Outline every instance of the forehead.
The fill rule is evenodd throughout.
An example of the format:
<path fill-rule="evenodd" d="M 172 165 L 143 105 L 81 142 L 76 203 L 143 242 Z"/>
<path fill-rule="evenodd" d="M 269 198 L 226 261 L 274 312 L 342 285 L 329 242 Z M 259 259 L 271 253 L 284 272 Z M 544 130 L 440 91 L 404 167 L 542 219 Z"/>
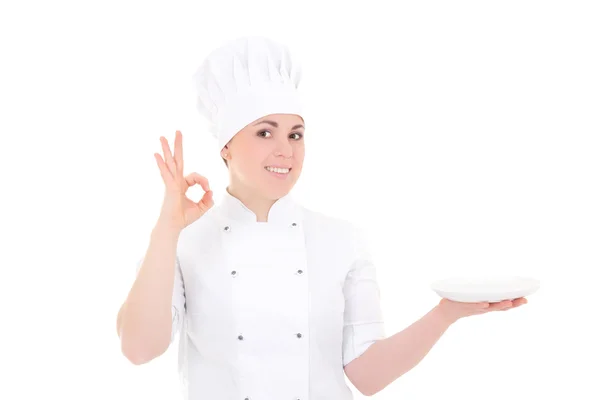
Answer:
<path fill-rule="evenodd" d="M 296 114 L 270 114 L 254 121 L 251 125 L 257 125 L 263 123 L 267 123 L 267 121 L 273 122 L 277 125 L 283 127 L 289 127 L 300 124 L 304 125 L 304 121 L 302 117 Z"/>

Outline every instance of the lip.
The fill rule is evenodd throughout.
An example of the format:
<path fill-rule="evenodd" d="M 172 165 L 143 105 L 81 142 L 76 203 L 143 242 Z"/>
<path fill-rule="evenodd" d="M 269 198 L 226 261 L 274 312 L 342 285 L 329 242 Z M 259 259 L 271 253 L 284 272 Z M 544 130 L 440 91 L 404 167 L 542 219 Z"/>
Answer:
<path fill-rule="evenodd" d="M 291 172 L 292 168 L 290 167 L 274 167 L 277 168 L 289 168 L 289 169 L 288 173 L 279 173 L 270 171 L 266 169 L 268 167 L 265 167 L 265 171 L 271 175 L 272 176 L 278 179 L 283 179 L 281 180 L 287 179 Z"/>
<path fill-rule="evenodd" d="M 290 169 L 291 171 L 292 167 L 291 166 L 277 165 L 267 165 L 269 166 L 265 166 L 266 169 L 268 167 L 275 168 Z"/>

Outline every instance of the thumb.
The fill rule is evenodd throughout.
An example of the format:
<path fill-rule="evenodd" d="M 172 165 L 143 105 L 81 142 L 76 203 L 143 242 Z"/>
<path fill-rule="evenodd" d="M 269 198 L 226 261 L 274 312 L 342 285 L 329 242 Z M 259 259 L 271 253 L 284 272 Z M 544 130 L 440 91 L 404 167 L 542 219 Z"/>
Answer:
<path fill-rule="evenodd" d="M 208 190 L 198 202 L 196 203 L 199 208 L 204 212 L 205 212 L 209 209 L 214 205 L 213 195 L 213 191 L 212 190 Z"/>

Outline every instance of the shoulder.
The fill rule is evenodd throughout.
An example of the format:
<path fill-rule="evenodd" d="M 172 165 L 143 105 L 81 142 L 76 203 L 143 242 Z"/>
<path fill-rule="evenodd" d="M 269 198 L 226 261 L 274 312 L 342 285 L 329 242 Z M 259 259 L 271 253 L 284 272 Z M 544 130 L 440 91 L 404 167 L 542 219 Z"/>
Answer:
<path fill-rule="evenodd" d="M 330 265 L 338 265 L 345 274 L 356 266 L 362 260 L 368 260 L 370 256 L 370 246 L 365 228 L 360 224 L 348 218 L 335 217 L 321 212 L 304 208 L 304 214 L 305 236 L 307 244 L 310 249 L 318 249 L 317 253 L 321 256 L 327 259 Z"/>
<path fill-rule="evenodd" d="M 364 228 L 359 224 L 349 218 L 343 218 L 330 215 L 304 207 L 302 207 L 304 218 L 305 227 L 308 231 L 309 235 L 318 237 L 329 241 L 333 240 L 338 242 L 342 242 L 347 245 L 355 245 L 365 237 L 364 232 Z"/>

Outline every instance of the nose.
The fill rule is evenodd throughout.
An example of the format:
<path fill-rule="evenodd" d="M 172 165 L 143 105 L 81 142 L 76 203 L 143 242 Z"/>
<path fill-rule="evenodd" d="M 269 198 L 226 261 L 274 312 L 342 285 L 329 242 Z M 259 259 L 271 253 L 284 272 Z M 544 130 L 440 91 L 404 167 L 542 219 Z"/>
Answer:
<path fill-rule="evenodd" d="M 288 140 L 278 141 L 274 154 L 276 155 L 274 156 L 282 156 L 285 158 L 291 158 L 293 154 L 293 149 L 291 145 Z"/>

